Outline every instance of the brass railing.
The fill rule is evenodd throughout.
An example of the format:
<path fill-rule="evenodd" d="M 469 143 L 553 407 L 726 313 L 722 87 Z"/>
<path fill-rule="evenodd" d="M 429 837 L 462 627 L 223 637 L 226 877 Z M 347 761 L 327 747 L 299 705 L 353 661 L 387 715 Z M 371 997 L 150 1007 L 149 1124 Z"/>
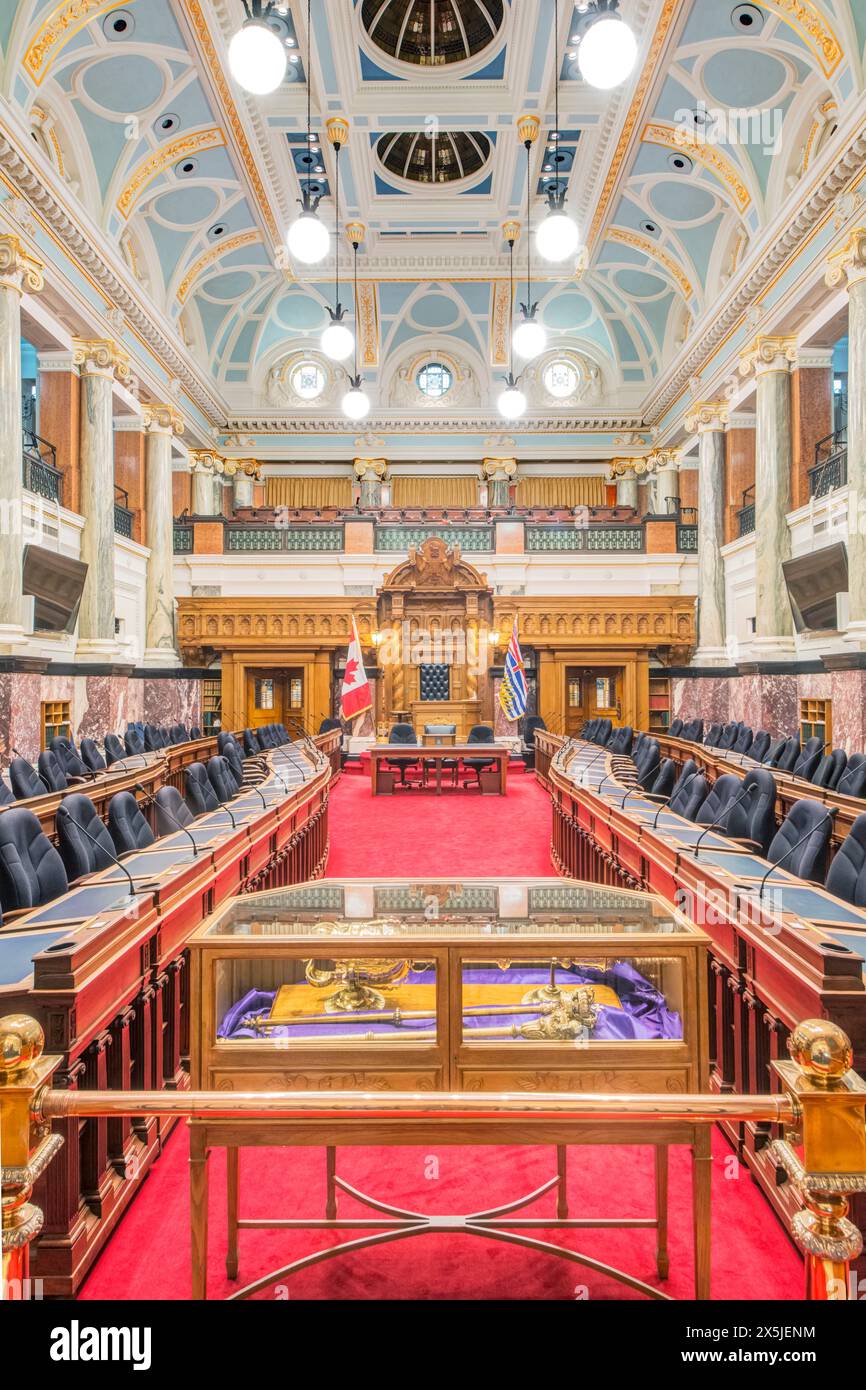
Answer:
<path fill-rule="evenodd" d="M 419 1114 L 434 1124 L 452 1117 L 546 1115 L 580 1121 L 633 1124 L 635 1120 L 679 1120 L 710 1125 L 721 1120 L 761 1122 L 785 1126 L 786 1137 L 773 1142 L 773 1157 L 804 1205 L 792 1218 L 792 1235 L 806 1258 L 806 1298 L 841 1302 L 850 1298 L 850 1262 L 862 1251 L 862 1235 L 848 1218 L 848 1195 L 866 1190 L 866 1083 L 851 1069 L 852 1045 L 839 1027 L 822 1019 L 803 1022 L 788 1041 L 791 1060 L 772 1063 L 779 1093 L 763 1095 L 707 1094 L 634 1094 L 370 1092 L 244 1092 L 116 1091 L 53 1089 L 50 1081 L 61 1059 L 43 1055 L 44 1036 L 36 1020 L 15 1015 L 0 1019 L 0 1129 L 3 1133 L 2 1272 L 5 1288 L 26 1289 L 29 1276 L 29 1248 L 42 1226 L 42 1212 L 29 1201 L 33 1186 L 64 1142 L 50 1130 L 51 1120 L 113 1116 L 161 1116 L 298 1122 L 375 1114 L 416 1128 Z"/>

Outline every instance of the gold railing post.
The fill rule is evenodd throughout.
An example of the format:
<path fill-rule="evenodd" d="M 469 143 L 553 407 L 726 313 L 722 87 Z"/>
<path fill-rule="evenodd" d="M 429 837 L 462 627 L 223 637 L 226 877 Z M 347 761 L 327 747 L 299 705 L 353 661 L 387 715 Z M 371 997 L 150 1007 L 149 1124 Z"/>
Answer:
<path fill-rule="evenodd" d="M 64 1142 L 61 1136 L 50 1132 L 50 1124 L 34 1119 L 34 1102 L 39 1091 L 46 1087 L 61 1058 L 43 1056 L 44 1036 L 40 1024 L 25 1015 L 8 1015 L 0 1019 L 0 1189 L 0 1248 L 2 1252 L 2 1269 L 0 1273 L 0 1299 L 21 1299 L 29 1296 L 29 1247 L 43 1225 L 43 1212 L 29 1201 L 34 1184 Z"/>
<path fill-rule="evenodd" d="M 850 1262 L 864 1248 L 861 1233 L 848 1218 L 849 1194 L 866 1190 L 866 1084 L 851 1068 L 853 1054 L 850 1040 L 838 1026 L 825 1020 L 807 1020 L 794 1030 L 787 1045 L 792 1061 L 772 1063 L 797 1111 L 796 1130 L 771 1145 L 771 1155 L 802 1196 L 804 1208 L 792 1217 L 792 1234 L 806 1261 L 806 1299 L 840 1302 L 854 1296 L 850 1286 Z M 801 1146 L 802 1156 L 795 1151 L 793 1144 Z"/>

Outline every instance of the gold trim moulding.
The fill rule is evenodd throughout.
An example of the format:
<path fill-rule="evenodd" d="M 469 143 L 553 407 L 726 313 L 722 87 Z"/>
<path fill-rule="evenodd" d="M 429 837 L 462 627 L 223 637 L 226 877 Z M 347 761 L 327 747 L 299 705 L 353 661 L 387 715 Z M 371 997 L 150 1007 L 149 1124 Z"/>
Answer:
<path fill-rule="evenodd" d="M 469 1117 L 474 1113 L 559 1113 L 583 1120 L 622 1119 L 679 1119 L 696 1123 L 714 1123 L 726 1119 L 794 1125 L 800 1116 L 791 1096 L 628 1094 L 567 1095 L 546 1092 L 485 1094 L 457 1092 L 314 1092 L 165 1092 L 48 1090 L 35 1097 L 36 1118 L 49 1121 L 76 1117 L 175 1115 L 193 1117 L 294 1119 L 324 1113 L 398 1115 L 403 1111 Z"/>

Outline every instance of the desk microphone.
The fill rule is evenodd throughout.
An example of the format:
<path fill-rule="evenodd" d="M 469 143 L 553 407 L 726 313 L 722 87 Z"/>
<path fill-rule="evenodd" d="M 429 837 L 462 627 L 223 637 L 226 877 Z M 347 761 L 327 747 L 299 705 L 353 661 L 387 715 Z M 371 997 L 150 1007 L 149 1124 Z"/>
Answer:
<path fill-rule="evenodd" d="M 825 820 L 832 820 L 837 815 L 839 807 L 831 807 L 827 811 L 820 822 L 811 828 L 792 845 L 776 863 L 772 864 L 761 880 L 758 894 L 760 902 L 762 898 L 764 886 L 774 869 L 779 868 L 792 853 L 812 835 Z"/>
<path fill-rule="evenodd" d="M 580 768 L 580 773 L 584 780 L 583 785 L 586 785 L 585 779 L 588 772 L 600 758 L 608 751 L 605 745 L 601 745 L 598 749 L 591 757 L 587 763 Z M 571 742 L 576 744 L 576 740 L 571 740 Z"/>
<path fill-rule="evenodd" d="M 184 833 L 192 844 L 194 857 L 198 856 L 199 848 L 193 836 L 189 831 L 168 809 L 165 805 L 160 804 L 157 808 L 157 813 L 164 815 L 176 828 Z M 149 794 L 141 784 L 137 783 L 133 789 L 142 792 L 149 804 L 155 804 L 155 797 Z"/>
<path fill-rule="evenodd" d="M 128 904 L 134 902 L 139 892 L 145 889 L 138 890 L 132 875 L 124 864 L 114 854 L 109 852 L 102 843 L 74 818 L 65 805 L 61 802 L 58 808 L 58 814 L 62 813 L 65 819 L 69 822 L 116 865 L 122 870 L 128 880 L 130 887 L 128 898 Z"/>
<path fill-rule="evenodd" d="M 754 786 L 750 786 L 742 791 L 735 800 L 723 808 L 722 816 L 716 821 L 706 826 L 699 836 L 694 847 L 695 858 L 697 859 L 699 848 L 704 837 L 713 829 L 722 829 L 727 823 L 731 812 L 744 800 L 751 797 Z"/>
<path fill-rule="evenodd" d="M 228 815 L 233 829 L 237 829 L 237 823 L 226 802 L 221 802 L 218 808 L 218 811 L 223 811 Z M 213 812 L 210 814 L 214 814 L 218 812 Z"/>
<path fill-rule="evenodd" d="M 675 789 L 677 795 L 683 790 L 697 777 L 702 774 L 702 768 L 696 768 L 695 771 L 688 775 L 679 787 Z M 671 802 L 675 793 L 673 791 L 667 801 L 660 804 L 658 809 L 652 822 L 651 828 L 656 829 L 659 818 L 663 810 L 670 807 Z"/>
<path fill-rule="evenodd" d="M 269 809 L 268 804 L 258 786 L 253 785 L 248 788 L 249 792 L 254 792 L 260 799 L 264 809 Z"/>

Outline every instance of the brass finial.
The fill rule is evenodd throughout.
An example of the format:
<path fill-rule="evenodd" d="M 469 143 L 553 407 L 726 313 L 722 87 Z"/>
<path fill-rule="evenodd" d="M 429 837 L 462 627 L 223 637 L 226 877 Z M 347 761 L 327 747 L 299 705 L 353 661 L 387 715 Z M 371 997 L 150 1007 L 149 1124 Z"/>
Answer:
<path fill-rule="evenodd" d="M 808 1076 L 815 1086 L 828 1089 L 852 1068 L 853 1052 L 851 1041 L 839 1026 L 826 1020 L 811 1019 L 802 1022 L 794 1029 L 788 1041 L 788 1050 L 793 1062 Z"/>
<path fill-rule="evenodd" d="M 27 1070 L 41 1057 L 44 1049 L 44 1034 L 41 1026 L 37 1021 L 23 1014 L 12 1014 L 0 1018 L 0 1072 L 6 1075 Z"/>

